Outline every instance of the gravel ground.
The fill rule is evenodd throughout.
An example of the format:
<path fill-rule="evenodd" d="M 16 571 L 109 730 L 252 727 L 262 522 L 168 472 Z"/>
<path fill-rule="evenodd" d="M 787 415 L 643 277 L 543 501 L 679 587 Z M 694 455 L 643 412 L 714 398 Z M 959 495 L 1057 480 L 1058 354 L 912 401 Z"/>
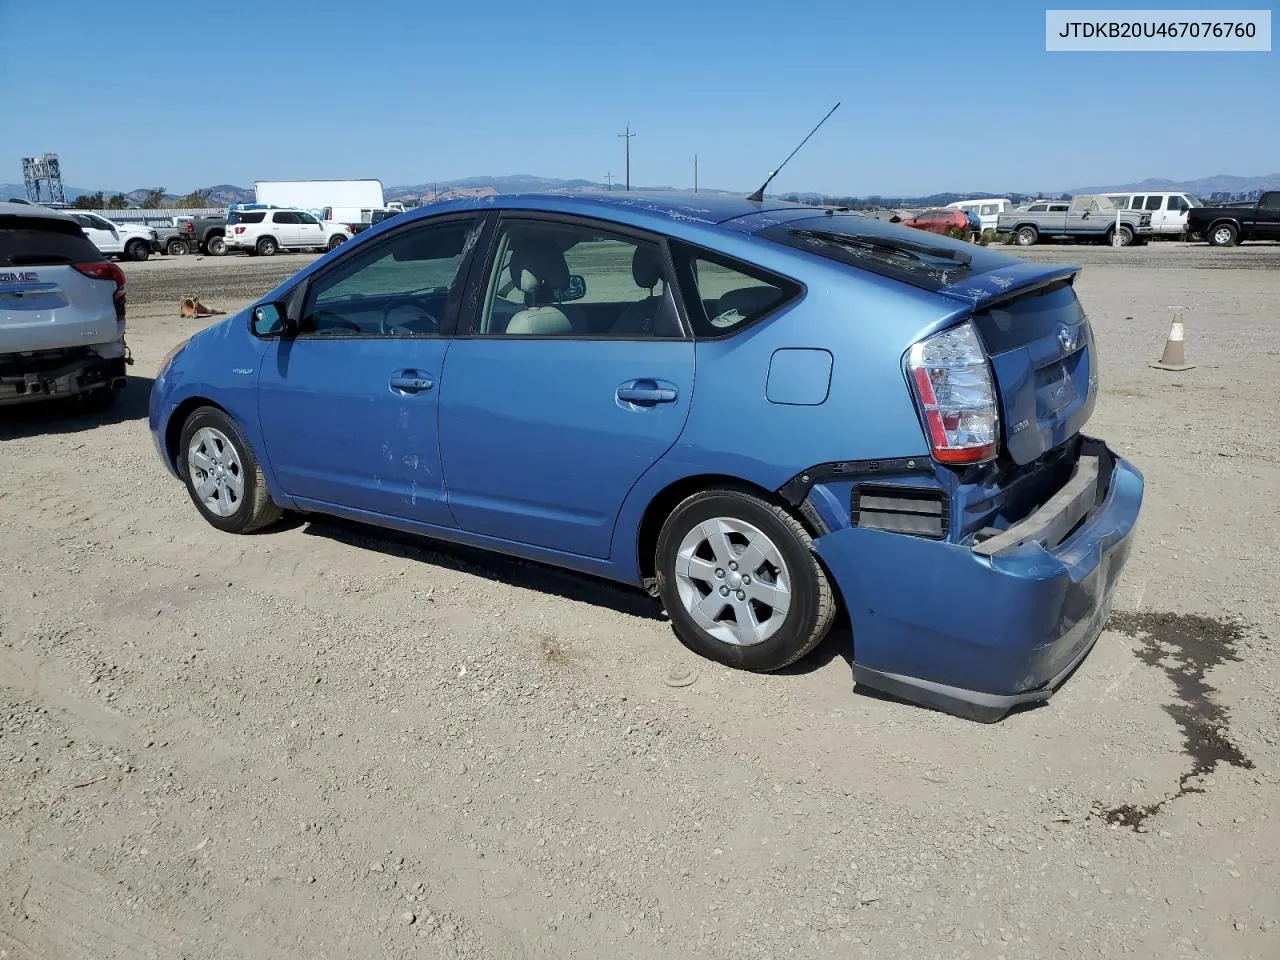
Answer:
<path fill-rule="evenodd" d="M 1280 442 L 1273 409 L 1280 246 L 1218 250 L 1165 243 L 1135 250 L 1035 247 L 1028 256 L 1087 263 L 1079 288 L 1101 344 L 1103 392 L 1091 427 L 1146 471 L 1149 499 L 1112 622 L 1093 653 L 1051 703 L 985 727 L 853 690 L 844 630 L 786 675 L 756 676 L 726 670 L 687 653 L 646 597 L 590 580 L 473 552 L 391 539 L 373 530 L 314 520 L 239 539 L 210 529 L 156 459 L 144 421 L 148 380 L 166 350 L 195 327 L 177 316 L 183 294 L 232 311 L 307 262 L 304 257 L 157 260 L 127 265 L 134 381 L 112 414 L 92 419 L 64 409 L 2 415 L 0 437 L 0 959 L 478 957 L 798 958 L 1273 957 L 1280 955 L 1278 628 Z M 1185 308 L 1190 372 L 1154 370 L 1175 304 Z"/>

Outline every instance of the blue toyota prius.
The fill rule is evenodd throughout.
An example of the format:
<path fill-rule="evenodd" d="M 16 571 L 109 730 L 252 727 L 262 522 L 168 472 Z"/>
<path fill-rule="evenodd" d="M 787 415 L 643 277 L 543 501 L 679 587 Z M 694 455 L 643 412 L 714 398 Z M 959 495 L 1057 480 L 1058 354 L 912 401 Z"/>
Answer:
<path fill-rule="evenodd" d="M 160 455 L 210 524 L 229 533 L 256 531 L 288 511 L 329 514 L 523 557 L 644 587 L 661 599 L 683 644 L 732 667 L 771 672 L 798 660 L 822 640 L 841 606 L 850 617 L 856 682 L 981 721 L 997 720 L 1016 704 L 1047 698 L 1089 652 L 1104 627 L 1144 494 L 1141 473 L 1083 430 L 1096 402 L 1098 370 L 1091 328 L 1073 287 L 1078 268 L 1037 264 L 838 210 L 689 193 L 511 196 L 436 205 L 382 223 L 309 266 L 248 309 L 196 334 L 166 356 L 150 397 L 150 423 Z"/>

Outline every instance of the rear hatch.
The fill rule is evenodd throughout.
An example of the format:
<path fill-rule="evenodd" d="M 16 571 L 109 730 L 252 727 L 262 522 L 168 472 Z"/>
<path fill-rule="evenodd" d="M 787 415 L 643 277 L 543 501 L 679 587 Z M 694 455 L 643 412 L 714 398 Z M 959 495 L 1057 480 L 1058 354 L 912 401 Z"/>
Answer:
<path fill-rule="evenodd" d="M 1079 268 L 1031 263 L 981 246 L 918 232 L 864 216 L 835 214 L 787 221 L 758 231 L 761 236 L 930 291 L 969 308 L 995 375 L 1004 450 L 1016 464 L 1030 463 L 1077 434 L 1091 415 L 1095 400 L 1096 376 L 1092 333 L 1072 285 Z"/>
<path fill-rule="evenodd" d="M 1097 377 L 1092 332 L 1073 287 L 1075 269 L 1018 263 L 1016 268 L 1000 270 L 970 279 L 961 289 L 939 289 L 943 295 L 976 304 L 972 319 L 994 370 L 1002 420 L 1004 447 L 1011 459 L 1020 464 L 1032 462 L 1078 433 L 1090 417 L 1096 400 Z"/>
<path fill-rule="evenodd" d="M 102 263 L 102 255 L 71 218 L 0 214 L 0 355 L 92 346 L 116 341 L 121 336 L 114 280 L 93 278 L 77 269 L 76 264 Z"/>

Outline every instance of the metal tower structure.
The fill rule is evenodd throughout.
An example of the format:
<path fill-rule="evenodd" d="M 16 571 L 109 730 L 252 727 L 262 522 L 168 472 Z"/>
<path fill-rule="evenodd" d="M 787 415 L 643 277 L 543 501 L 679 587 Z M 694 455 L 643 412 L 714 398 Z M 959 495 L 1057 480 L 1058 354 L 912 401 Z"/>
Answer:
<path fill-rule="evenodd" d="M 39 157 L 22 158 L 23 177 L 28 200 L 34 203 L 53 203 L 62 204 L 66 203 L 61 173 L 60 162 L 57 154 L 46 153 Z M 48 196 L 42 196 L 42 190 L 46 183 Z"/>

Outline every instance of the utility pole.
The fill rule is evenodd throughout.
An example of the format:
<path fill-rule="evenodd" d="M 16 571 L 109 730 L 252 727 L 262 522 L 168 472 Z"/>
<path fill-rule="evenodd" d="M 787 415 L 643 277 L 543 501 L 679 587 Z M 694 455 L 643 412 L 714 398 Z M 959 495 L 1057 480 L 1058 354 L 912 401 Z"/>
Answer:
<path fill-rule="evenodd" d="M 611 171 L 606 173 L 607 190 L 610 192 L 612 191 L 612 178 Z"/>
<path fill-rule="evenodd" d="M 698 192 L 698 155 L 695 153 L 693 160 L 694 177 L 693 178 L 693 189 L 695 193 Z"/>
<path fill-rule="evenodd" d="M 625 190 L 630 191 L 630 140 L 636 135 L 630 131 L 628 122 L 624 133 L 618 134 L 619 137 L 624 139 L 625 143 L 626 170 L 625 175 Z"/>

